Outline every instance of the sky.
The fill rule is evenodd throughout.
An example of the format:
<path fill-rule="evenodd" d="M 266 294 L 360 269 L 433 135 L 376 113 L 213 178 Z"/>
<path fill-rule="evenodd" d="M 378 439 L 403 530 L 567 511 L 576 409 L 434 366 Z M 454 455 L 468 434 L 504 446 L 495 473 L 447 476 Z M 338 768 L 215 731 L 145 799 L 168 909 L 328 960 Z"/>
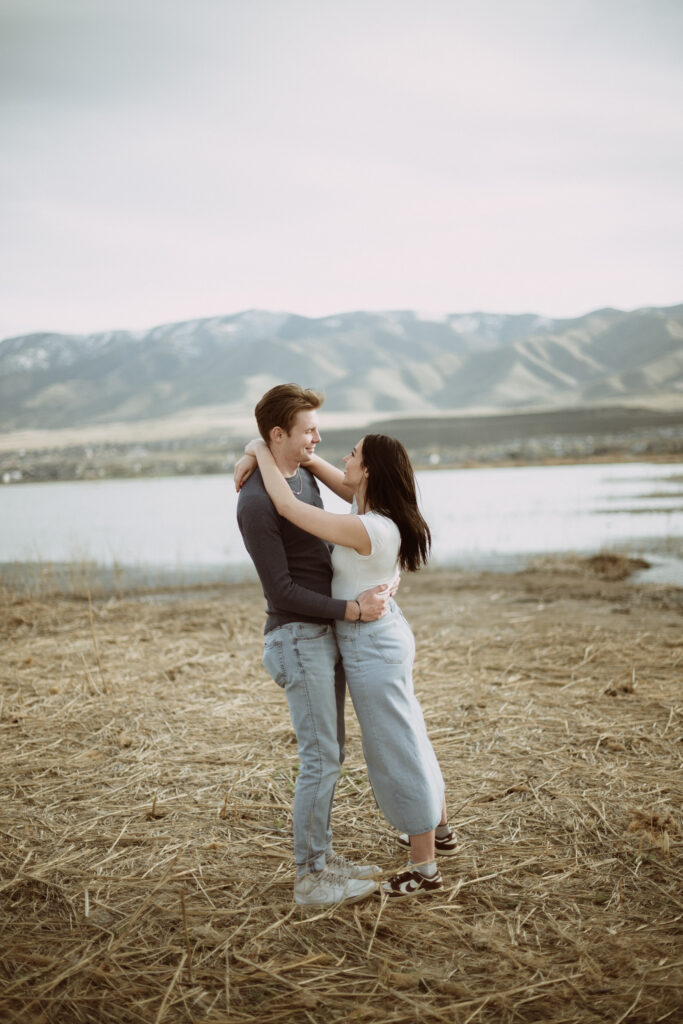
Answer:
<path fill-rule="evenodd" d="M 606 306 L 628 309 L 683 302 L 683 4 L 678 0 L 156 0 L 0 0 L 0 338 L 37 331 L 86 332 L 153 325 L 256 308 L 319 316 L 354 310 L 415 309 L 423 313 L 482 311 L 573 316 Z"/>

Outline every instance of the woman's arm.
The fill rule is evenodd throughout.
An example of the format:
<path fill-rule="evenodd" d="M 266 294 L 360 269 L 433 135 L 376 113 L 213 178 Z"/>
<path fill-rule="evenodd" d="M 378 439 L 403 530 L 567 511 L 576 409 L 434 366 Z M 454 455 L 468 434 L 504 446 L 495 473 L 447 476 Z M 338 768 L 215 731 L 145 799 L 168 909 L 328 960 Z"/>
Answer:
<path fill-rule="evenodd" d="M 344 474 L 342 470 L 316 455 L 301 464 L 305 468 L 309 469 L 320 481 L 341 498 L 351 504 L 354 496 L 353 490 L 344 480 Z M 235 465 L 234 470 L 235 489 L 238 493 L 246 481 L 250 477 L 257 465 L 256 456 L 249 454 L 244 454 Z M 258 443 L 259 439 L 254 439 L 254 443 Z"/>
<path fill-rule="evenodd" d="M 235 465 L 233 474 L 236 492 L 240 491 L 242 487 L 253 473 L 257 466 L 256 456 L 244 454 Z"/>
<path fill-rule="evenodd" d="M 247 453 L 256 455 L 265 487 L 278 513 L 302 529 L 326 541 L 351 548 L 364 555 L 370 554 L 372 549 L 370 538 L 360 518 L 356 515 L 331 513 L 298 500 L 290 488 L 264 441 L 251 441 L 247 447 Z"/>
<path fill-rule="evenodd" d="M 350 504 L 354 495 L 353 489 L 345 482 L 343 471 L 315 454 L 301 465 L 310 470 L 318 479 L 337 495 Z"/>

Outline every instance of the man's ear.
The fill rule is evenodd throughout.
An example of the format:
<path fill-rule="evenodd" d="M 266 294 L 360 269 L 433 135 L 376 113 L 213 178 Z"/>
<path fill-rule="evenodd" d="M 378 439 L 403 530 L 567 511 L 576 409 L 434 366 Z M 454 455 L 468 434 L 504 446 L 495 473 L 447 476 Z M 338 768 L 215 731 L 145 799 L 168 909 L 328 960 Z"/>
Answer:
<path fill-rule="evenodd" d="M 270 429 L 269 438 L 270 442 L 277 443 L 285 436 L 285 432 L 280 426 L 276 426 Z"/>

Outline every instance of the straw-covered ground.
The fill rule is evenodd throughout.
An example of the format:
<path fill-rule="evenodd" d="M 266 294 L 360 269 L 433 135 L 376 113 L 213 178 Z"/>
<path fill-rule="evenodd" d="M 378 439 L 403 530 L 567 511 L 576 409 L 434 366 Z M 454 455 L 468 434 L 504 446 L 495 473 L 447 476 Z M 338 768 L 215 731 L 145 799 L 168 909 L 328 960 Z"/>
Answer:
<path fill-rule="evenodd" d="M 433 572 L 404 580 L 398 597 L 417 634 L 416 685 L 447 783 L 451 822 L 461 838 L 460 855 L 441 861 L 446 891 L 429 899 L 387 902 L 378 897 L 320 912 L 293 906 L 290 828 L 297 755 L 284 697 L 260 666 L 263 598 L 252 584 L 155 596 L 22 595 L 5 591 L 0 598 L 3 640 L 1 721 L 0 888 L 0 1019 L 9 1022 L 266 1022 L 402 1024 L 412 1022 L 674 1022 L 683 1014 L 682 753 L 683 591 L 621 579 L 622 561 L 548 563 L 512 576 Z M 372 859 L 388 874 L 404 861 L 371 798 L 354 714 L 348 705 L 348 755 L 336 801 L 336 846 L 347 857 Z"/>

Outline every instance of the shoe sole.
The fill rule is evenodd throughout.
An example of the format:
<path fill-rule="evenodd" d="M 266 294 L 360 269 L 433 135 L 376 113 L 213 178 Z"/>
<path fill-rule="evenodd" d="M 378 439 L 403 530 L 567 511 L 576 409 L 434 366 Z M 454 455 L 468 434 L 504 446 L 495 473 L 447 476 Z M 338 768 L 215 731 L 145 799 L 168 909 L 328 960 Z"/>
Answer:
<path fill-rule="evenodd" d="M 331 902 L 308 902 L 301 903 L 295 899 L 294 901 L 297 906 L 304 908 L 320 908 L 340 906 L 355 903 L 367 898 L 377 891 L 377 886 L 376 888 L 364 893 L 337 901 Z"/>
<path fill-rule="evenodd" d="M 389 901 L 424 897 L 428 897 L 444 891 L 444 887 L 440 886 L 439 888 L 427 890 L 428 889 L 418 889 L 409 893 L 394 893 L 383 891 L 383 895 L 386 895 Z"/>

